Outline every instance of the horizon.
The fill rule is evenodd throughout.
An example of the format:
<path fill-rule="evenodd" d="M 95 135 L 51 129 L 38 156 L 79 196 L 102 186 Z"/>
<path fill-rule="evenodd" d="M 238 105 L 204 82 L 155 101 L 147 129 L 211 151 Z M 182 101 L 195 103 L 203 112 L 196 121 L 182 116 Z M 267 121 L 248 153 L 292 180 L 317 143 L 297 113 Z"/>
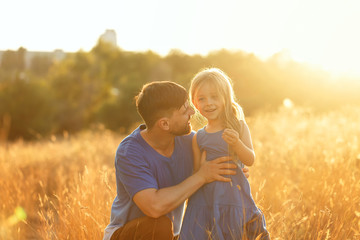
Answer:
<path fill-rule="evenodd" d="M 23 0 L 16 0 L 5 4 L 6 11 L 0 16 L 0 23 L 8 22 L 2 28 L 1 50 L 16 50 L 22 46 L 29 51 L 45 51 L 52 52 L 60 48 L 65 52 L 90 51 L 96 44 L 100 36 L 108 29 L 115 30 L 117 37 L 117 46 L 124 51 L 141 52 L 152 51 L 164 57 L 174 49 L 189 55 L 199 54 L 206 55 L 212 51 L 223 49 L 253 54 L 264 61 L 275 54 L 282 53 L 285 58 L 310 65 L 336 75 L 360 76 L 360 46 L 360 34 L 355 30 L 360 19 L 356 9 L 360 9 L 360 3 L 354 0 L 341 1 L 337 0 L 328 1 L 320 0 L 315 2 L 295 0 L 291 1 L 277 0 L 270 2 L 259 0 L 253 2 L 225 0 L 219 4 L 215 1 L 192 1 L 188 0 L 174 3 L 163 0 L 151 1 L 135 1 L 119 2 L 112 0 L 87 2 L 83 1 L 72 2 L 66 1 L 51 3 L 44 0 L 38 0 L 30 2 Z"/>

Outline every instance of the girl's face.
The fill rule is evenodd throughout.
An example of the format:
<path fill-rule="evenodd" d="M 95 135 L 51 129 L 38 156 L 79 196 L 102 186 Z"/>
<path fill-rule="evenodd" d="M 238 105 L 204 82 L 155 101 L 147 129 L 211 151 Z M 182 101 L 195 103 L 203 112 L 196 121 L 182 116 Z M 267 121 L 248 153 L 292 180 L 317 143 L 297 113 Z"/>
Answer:
<path fill-rule="evenodd" d="M 218 92 L 216 88 L 213 84 L 205 84 L 207 83 L 200 85 L 195 95 L 194 102 L 195 107 L 196 107 L 203 116 L 208 119 L 208 121 L 220 119 L 224 106 L 222 99 Z"/>

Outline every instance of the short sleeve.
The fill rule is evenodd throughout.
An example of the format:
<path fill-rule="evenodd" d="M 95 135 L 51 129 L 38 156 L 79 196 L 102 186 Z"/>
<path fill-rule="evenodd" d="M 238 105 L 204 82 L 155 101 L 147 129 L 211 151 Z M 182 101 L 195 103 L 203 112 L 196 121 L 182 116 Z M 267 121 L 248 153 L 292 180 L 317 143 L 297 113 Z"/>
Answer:
<path fill-rule="evenodd" d="M 118 182 L 122 183 L 125 189 L 129 194 L 131 198 L 138 192 L 145 189 L 153 188 L 158 189 L 158 185 L 153 173 L 146 159 L 146 155 L 140 146 L 132 143 L 132 142 L 128 142 L 121 145 L 120 146 L 117 151 L 115 161 L 116 174 L 118 178 Z"/>

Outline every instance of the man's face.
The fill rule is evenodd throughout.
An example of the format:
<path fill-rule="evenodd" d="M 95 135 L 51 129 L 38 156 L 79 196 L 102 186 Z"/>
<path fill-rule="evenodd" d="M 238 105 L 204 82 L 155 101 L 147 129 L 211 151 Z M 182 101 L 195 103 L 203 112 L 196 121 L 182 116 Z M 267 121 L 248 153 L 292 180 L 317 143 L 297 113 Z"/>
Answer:
<path fill-rule="evenodd" d="M 191 131 L 191 127 L 190 120 L 191 116 L 195 113 L 194 109 L 190 106 L 189 101 L 186 101 L 180 109 L 174 111 L 174 112 L 170 119 L 170 132 L 175 135 L 177 136 L 189 134 Z"/>

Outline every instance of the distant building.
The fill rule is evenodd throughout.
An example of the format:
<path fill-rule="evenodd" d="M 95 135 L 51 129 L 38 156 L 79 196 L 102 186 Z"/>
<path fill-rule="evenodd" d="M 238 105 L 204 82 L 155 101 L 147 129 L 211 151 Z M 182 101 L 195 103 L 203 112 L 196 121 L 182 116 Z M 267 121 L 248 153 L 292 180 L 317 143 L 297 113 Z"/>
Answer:
<path fill-rule="evenodd" d="M 116 47 L 117 46 L 117 42 L 116 33 L 114 30 L 108 29 L 100 36 L 100 38 L 101 40 L 112 44 L 112 45 Z"/>
<path fill-rule="evenodd" d="M 60 49 L 58 49 L 51 52 L 33 51 L 28 51 L 26 50 L 24 58 L 25 64 L 25 68 L 29 68 L 32 60 L 35 57 L 46 57 L 55 62 L 63 60 L 66 57 L 67 53 Z M 1 63 L 3 55 L 6 51 L 1 51 L 0 49 L 0 63 Z M 18 51 L 16 50 L 10 50 L 16 52 Z"/>
<path fill-rule="evenodd" d="M 48 52 L 32 51 L 27 51 L 25 55 L 25 67 L 29 69 L 32 59 L 35 57 L 41 56 L 46 57 L 50 59 L 54 62 L 57 62 L 63 60 L 66 56 L 67 53 L 60 49 L 57 49 L 52 52 Z"/>

